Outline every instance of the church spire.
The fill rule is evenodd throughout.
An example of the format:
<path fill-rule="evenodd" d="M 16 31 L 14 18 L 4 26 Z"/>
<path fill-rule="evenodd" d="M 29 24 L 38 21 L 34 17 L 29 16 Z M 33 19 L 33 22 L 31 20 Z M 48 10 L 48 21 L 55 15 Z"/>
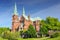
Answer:
<path fill-rule="evenodd" d="M 23 17 L 25 14 L 25 10 L 23 6 L 23 12 L 22 10 L 23 15 L 22 13 Z"/>
<path fill-rule="evenodd" d="M 17 7 L 15 2 L 14 11 L 14 15 L 18 15 L 17 11 Z"/>

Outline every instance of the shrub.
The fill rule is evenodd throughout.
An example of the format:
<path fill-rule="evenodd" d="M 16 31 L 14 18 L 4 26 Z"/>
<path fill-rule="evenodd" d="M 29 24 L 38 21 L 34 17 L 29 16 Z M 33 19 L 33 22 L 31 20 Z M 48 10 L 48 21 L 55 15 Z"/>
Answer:
<path fill-rule="evenodd" d="M 55 33 L 52 35 L 51 34 L 51 38 L 54 38 L 59 36 L 59 33 L 57 32 Z"/>
<path fill-rule="evenodd" d="M 19 36 L 19 32 L 5 32 L 2 34 L 2 38 L 10 40 L 17 40 L 17 39 Z"/>
<path fill-rule="evenodd" d="M 1 27 L 0 28 L 0 38 L 2 34 L 2 33 L 6 31 L 10 31 L 10 29 L 9 28 Z"/>

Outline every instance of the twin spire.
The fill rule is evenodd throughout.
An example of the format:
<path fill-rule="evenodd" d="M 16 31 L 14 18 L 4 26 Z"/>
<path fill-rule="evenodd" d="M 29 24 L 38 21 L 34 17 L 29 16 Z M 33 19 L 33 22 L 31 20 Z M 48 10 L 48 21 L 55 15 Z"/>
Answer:
<path fill-rule="evenodd" d="M 23 6 L 23 12 L 22 10 L 23 15 L 22 13 L 23 17 L 25 15 L 25 11 Z"/>
<path fill-rule="evenodd" d="M 14 15 L 18 15 L 17 8 L 17 6 L 15 2 L 14 11 Z M 24 17 L 25 13 L 24 7 L 23 6 L 22 14 Z"/>
<path fill-rule="evenodd" d="M 14 11 L 14 15 L 18 15 L 17 11 L 17 7 L 15 2 Z"/>

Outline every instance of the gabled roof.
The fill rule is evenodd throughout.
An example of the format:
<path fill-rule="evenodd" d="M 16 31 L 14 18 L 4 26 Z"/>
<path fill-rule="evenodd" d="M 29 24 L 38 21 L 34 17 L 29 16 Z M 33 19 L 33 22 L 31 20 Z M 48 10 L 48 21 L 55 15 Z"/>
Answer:
<path fill-rule="evenodd" d="M 25 10 L 23 6 L 23 12 L 22 13 L 24 14 L 22 14 L 25 19 L 28 20 L 28 16 L 25 15 Z M 37 17 L 36 18 L 32 18 L 30 17 L 31 22 L 32 21 L 41 20 L 41 18 Z"/>
<path fill-rule="evenodd" d="M 41 20 L 41 18 L 37 17 L 35 18 L 31 18 L 30 17 L 31 21 Z"/>
<path fill-rule="evenodd" d="M 31 21 L 42 20 L 40 17 L 31 18 L 30 16 L 30 19 Z M 28 20 L 28 16 L 24 15 L 22 16 L 27 20 Z"/>

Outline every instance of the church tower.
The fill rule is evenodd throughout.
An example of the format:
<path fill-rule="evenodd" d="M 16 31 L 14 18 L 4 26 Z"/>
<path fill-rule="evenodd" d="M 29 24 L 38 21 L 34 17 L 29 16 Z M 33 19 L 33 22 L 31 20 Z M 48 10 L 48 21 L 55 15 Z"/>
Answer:
<path fill-rule="evenodd" d="M 23 30 L 24 28 L 25 16 L 25 11 L 23 6 L 22 15 L 20 18 L 20 30 Z"/>
<path fill-rule="evenodd" d="M 12 31 L 13 31 L 17 30 L 19 24 L 19 20 L 17 10 L 16 2 L 14 8 L 14 13 L 12 17 Z"/>
<path fill-rule="evenodd" d="M 24 17 L 25 13 L 24 7 L 23 6 L 22 16 L 23 15 Z"/>
<path fill-rule="evenodd" d="M 30 15 L 28 15 L 28 20 L 30 20 Z"/>
<path fill-rule="evenodd" d="M 15 32 L 15 31 L 28 30 L 28 29 L 31 23 L 33 25 L 38 33 L 40 25 L 39 22 L 40 24 L 40 19 L 38 18 L 37 17 L 35 21 L 35 18 L 34 21 L 31 17 L 30 19 L 30 15 L 26 16 L 25 14 L 25 10 L 23 6 L 22 15 L 22 17 L 21 15 L 19 19 L 18 15 L 17 8 L 16 2 L 14 8 L 14 13 L 12 17 L 12 27 L 11 31 Z"/>

